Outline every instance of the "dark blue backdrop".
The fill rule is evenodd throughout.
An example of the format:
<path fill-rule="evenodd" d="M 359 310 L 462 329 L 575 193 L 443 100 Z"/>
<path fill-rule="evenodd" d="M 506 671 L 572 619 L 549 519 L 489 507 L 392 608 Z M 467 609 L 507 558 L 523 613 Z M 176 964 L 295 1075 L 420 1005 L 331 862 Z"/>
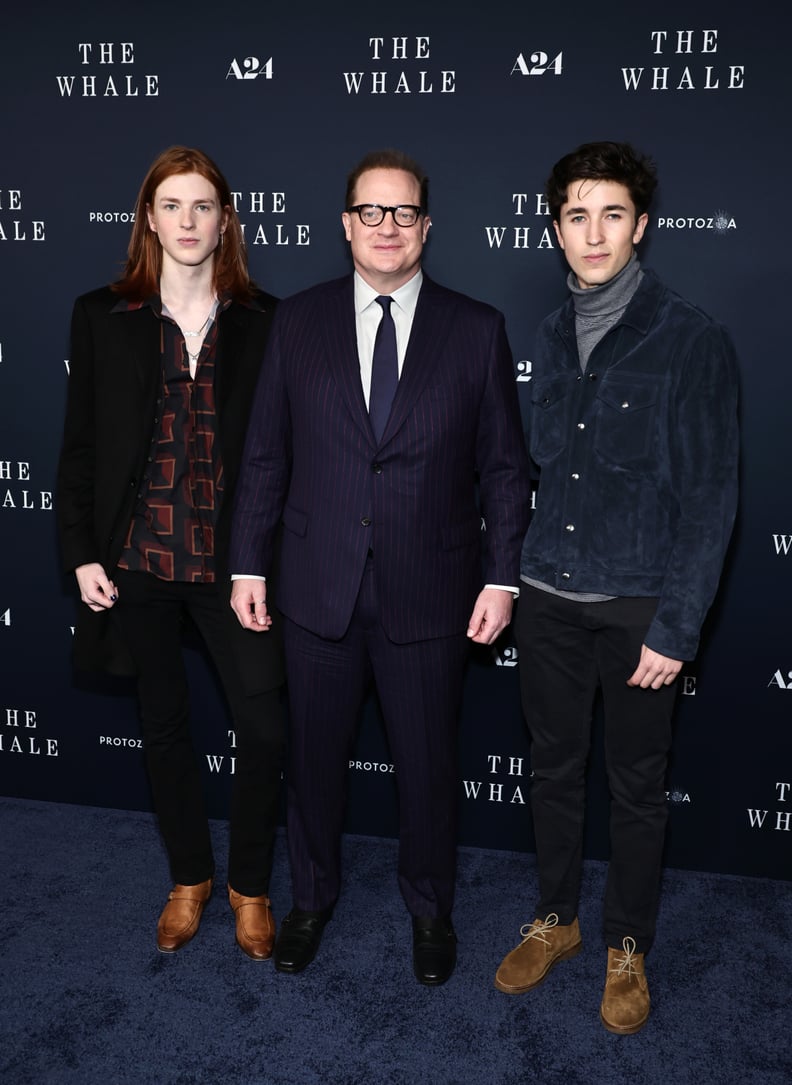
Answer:
<path fill-rule="evenodd" d="M 313 1 L 280 6 L 240 1 L 222 10 L 200 0 L 177 14 L 144 2 L 115 12 L 96 0 L 86 0 L 78 14 L 53 13 L 35 2 L 1 18 L 2 153 L 0 157 L 0 559 L 0 790 L 9 795 L 142 809 L 149 806 L 131 686 L 73 676 L 69 658 L 75 594 L 59 572 L 51 504 L 67 377 L 69 317 L 74 296 L 116 277 L 124 257 L 136 191 L 152 158 L 172 142 L 199 146 L 216 158 L 235 189 L 257 281 L 280 296 L 349 269 L 339 216 L 347 170 L 370 148 L 396 144 L 422 161 L 431 176 L 433 222 L 425 264 L 435 279 L 493 303 L 504 310 L 524 392 L 537 322 L 564 297 L 564 269 L 540 195 L 550 165 L 584 139 L 629 139 L 656 158 L 662 183 L 641 258 L 678 290 L 732 328 L 743 367 L 742 509 L 723 584 L 698 660 L 686 667 L 670 781 L 670 865 L 787 878 L 792 877 L 792 638 L 788 629 L 792 578 L 789 405 L 792 385 L 781 295 L 786 264 L 786 190 L 792 163 L 786 133 L 786 46 L 792 19 L 763 2 L 728 11 L 718 3 L 657 5 L 655 12 L 621 0 L 577 14 L 565 8 L 507 3 L 428 5 L 405 0 L 394 11 L 352 1 L 337 9 Z M 532 850 L 527 747 L 518 705 L 516 654 L 508 634 L 495 652 L 479 652 L 469 674 L 461 726 L 460 781 L 463 844 Z M 394 778 L 373 703 L 369 705 L 352 761 L 349 830 L 386 835 L 394 833 Z M 198 739 L 213 815 L 225 816 L 234 742 L 212 677 L 197 647 L 191 654 Z M 607 854 L 607 796 L 595 747 L 587 849 L 590 858 Z"/>

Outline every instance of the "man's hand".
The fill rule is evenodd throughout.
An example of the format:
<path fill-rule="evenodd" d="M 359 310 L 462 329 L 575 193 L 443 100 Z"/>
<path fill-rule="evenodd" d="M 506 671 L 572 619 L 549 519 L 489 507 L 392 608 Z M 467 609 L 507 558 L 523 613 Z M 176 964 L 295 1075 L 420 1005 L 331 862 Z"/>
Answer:
<path fill-rule="evenodd" d="M 493 643 L 509 623 L 511 619 L 514 599 L 512 591 L 495 588 L 484 588 L 478 596 L 468 625 L 467 636 L 476 643 L 489 645 Z"/>
<path fill-rule="evenodd" d="M 230 605 L 243 628 L 258 632 L 265 632 L 272 626 L 272 620 L 266 608 L 266 582 L 259 579 L 240 578 L 232 581 L 232 587 Z"/>
<path fill-rule="evenodd" d="M 644 644 L 641 650 L 640 662 L 635 672 L 627 682 L 629 686 L 645 688 L 659 689 L 664 685 L 670 685 L 676 678 L 683 664 L 681 660 L 676 660 L 658 653 L 649 648 Z"/>
<path fill-rule="evenodd" d="M 81 600 L 93 611 L 97 613 L 112 607 L 117 600 L 118 592 L 113 582 L 107 577 L 104 569 L 100 563 L 88 563 L 75 568 L 75 574 L 80 591 Z"/>

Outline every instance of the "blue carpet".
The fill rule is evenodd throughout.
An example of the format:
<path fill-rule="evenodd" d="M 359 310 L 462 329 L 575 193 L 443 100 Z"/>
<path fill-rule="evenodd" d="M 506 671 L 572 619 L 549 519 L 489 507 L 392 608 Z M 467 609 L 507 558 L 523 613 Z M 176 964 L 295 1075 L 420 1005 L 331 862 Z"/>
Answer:
<path fill-rule="evenodd" d="M 0 1077 L 4 1085 L 456 1085 L 788 1085 L 792 1080 L 790 1041 L 792 987 L 792 884 L 778 881 L 667 870 L 656 946 L 646 965 L 654 1004 L 648 1025 L 635 1037 L 616 1037 L 603 1030 L 598 1015 L 605 965 L 598 918 L 606 865 L 587 862 L 580 917 L 585 949 L 576 959 L 558 966 L 539 990 L 515 998 L 494 990 L 493 974 L 502 956 L 516 944 L 536 893 L 534 856 L 461 848 L 455 921 L 459 937 L 459 965 L 447 986 L 425 989 L 411 975 L 411 927 L 396 887 L 394 841 L 359 837 L 344 838 L 344 891 L 314 965 L 298 977 L 278 974 L 269 962 L 253 963 L 235 946 L 232 914 L 222 885 L 216 889 L 196 939 L 175 956 L 160 955 L 154 945 L 155 924 L 170 885 L 153 818 L 149 814 L 1 798 Z M 272 899 L 279 920 L 291 906 L 283 835 L 277 843 Z M 212 822 L 221 882 L 227 849 L 226 822 Z"/>

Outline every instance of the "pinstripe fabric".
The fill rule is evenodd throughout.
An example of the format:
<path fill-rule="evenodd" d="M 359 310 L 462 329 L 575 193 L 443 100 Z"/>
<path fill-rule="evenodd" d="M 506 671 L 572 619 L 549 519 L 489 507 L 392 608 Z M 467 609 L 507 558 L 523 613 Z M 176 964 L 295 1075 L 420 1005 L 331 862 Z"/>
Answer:
<path fill-rule="evenodd" d="M 334 905 L 341 883 L 339 845 L 345 807 L 348 756 L 359 719 L 359 707 L 369 679 L 377 688 L 397 780 L 399 799 L 399 888 L 412 915 L 443 916 L 451 914 L 455 889 L 457 809 L 457 726 L 463 676 L 470 643 L 463 634 L 396 646 L 386 638 L 378 619 L 376 558 L 367 567 L 349 631 L 338 642 L 321 638 L 288 621 L 284 622 L 285 644 L 292 682 L 289 703 L 292 722 L 288 779 L 288 841 L 295 906 L 317 911 Z"/>
<path fill-rule="evenodd" d="M 232 569 L 240 574 L 268 574 L 280 518 L 284 528 L 276 602 L 287 617 L 285 637 L 291 732 L 289 777 L 288 835 L 295 906 L 313 911 L 334 905 L 340 883 L 340 845 L 349 747 L 368 682 L 375 682 L 397 771 L 400 801 L 399 885 L 412 915 L 447 916 L 453 907 L 456 836 L 456 724 L 468 643 L 464 631 L 482 584 L 518 584 L 519 553 L 528 517 L 528 468 L 503 317 L 494 309 L 437 286 L 424 276 L 399 384 L 382 438 L 376 442 L 364 402 L 357 354 L 352 277 L 327 283 L 279 304 L 252 411 L 233 524 Z"/>
<path fill-rule="evenodd" d="M 339 638 L 349 626 L 369 548 L 376 554 L 381 621 L 388 637 L 401 644 L 464 632 L 476 595 L 484 583 L 519 584 L 519 553 L 528 517 L 528 473 L 511 359 L 502 316 L 491 307 L 438 286 L 425 275 L 401 377 L 386 430 L 378 447 L 371 429 L 361 387 L 355 335 L 352 276 L 321 285 L 279 303 L 252 410 L 235 508 L 230 566 L 235 572 L 266 574 L 271 564 L 275 532 L 282 517 L 284 534 L 277 603 L 288 618 L 323 637 Z"/>

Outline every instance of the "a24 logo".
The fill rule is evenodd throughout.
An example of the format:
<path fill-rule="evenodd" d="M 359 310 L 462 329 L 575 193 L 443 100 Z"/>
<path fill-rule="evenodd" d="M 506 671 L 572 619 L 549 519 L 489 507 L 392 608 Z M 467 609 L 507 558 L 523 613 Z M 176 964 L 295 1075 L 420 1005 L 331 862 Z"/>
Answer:
<path fill-rule="evenodd" d="M 233 77 L 238 80 L 254 80 L 261 76 L 267 79 L 273 79 L 273 63 L 271 57 L 262 64 L 258 57 L 250 56 L 243 59 L 241 63 L 234 57 L 226 75 L 226 79 Z"/>

